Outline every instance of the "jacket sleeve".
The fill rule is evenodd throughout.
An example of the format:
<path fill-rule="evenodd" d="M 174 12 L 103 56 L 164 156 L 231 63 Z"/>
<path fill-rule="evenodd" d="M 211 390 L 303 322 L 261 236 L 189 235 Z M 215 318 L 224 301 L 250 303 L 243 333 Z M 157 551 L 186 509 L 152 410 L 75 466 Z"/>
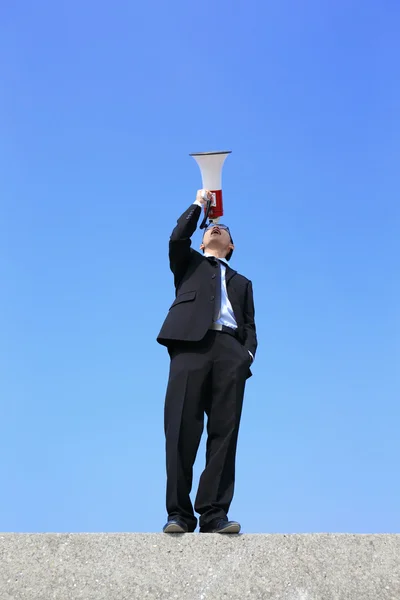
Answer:
<path fill-rule="evenodd" d="M 191 237 L 196 230 L 198 221 L 201 213 L 201 207 L 193 203 L 179 218 L 176 226 L 172 232 L 169 242 L 169 256 L 170 268 L 174 276 L 176 286 L 185 273 L 191 258 L 192 249 L 191 248 Z"/>
<path fill-rule="evenodd" d="M 255 312 L 254 303 L 252 282 L 250 280 L 248 283 L 245 302 L 244 311 L 244 345 L 246 349 L 250 351 L 253 355 L 255 357 L 257 346 L 258 345 L 256 332 L 255 319 Z"/>

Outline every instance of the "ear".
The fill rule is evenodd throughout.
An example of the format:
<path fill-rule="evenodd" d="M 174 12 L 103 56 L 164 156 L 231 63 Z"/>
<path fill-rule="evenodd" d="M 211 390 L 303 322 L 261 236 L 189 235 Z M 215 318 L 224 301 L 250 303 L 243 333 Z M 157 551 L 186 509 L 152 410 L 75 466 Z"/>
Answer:
<path fill-rule="evenodd" d="M 229 250 L 232 250 L 233 251 L 235 247 L 234 244 L 230 243 L 229 246 Z"/>
<path fill-rule="evenodd" d="M 202 250 L 204 250 L 205 246 L 204 247 L 204 243 L 201 243 L 200 248 Z"/>

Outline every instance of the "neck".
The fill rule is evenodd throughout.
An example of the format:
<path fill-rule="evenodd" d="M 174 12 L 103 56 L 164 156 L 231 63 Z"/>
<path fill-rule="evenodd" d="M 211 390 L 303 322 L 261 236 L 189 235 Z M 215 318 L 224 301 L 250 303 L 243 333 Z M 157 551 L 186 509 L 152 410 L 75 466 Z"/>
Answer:
<path fill-rule="evenodd" d="M 225 252 L 222 250 L 214 249 L 210 249 L 209 248 L 205 249 L 205 251 L 206 254 L 214 256 L 216 258 L 221 258 L 225 259 L 226 257 L 226 252 Z"/>

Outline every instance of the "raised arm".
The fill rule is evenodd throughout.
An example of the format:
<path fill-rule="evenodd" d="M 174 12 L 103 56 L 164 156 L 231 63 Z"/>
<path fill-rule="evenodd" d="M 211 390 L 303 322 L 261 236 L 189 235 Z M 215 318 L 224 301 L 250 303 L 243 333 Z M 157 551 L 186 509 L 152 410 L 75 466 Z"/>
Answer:
<path fill-rule="evenodd" d="M 188 266 L 193 251 L 191 248 L 191 237 L 196 230 L 198 221 L 201 213 L 201 208 L 205 201 L 202 197 L 203 190 L 199 190 L 195 202 L 177 219 L 177 224 L 171 234 L 169 242 L 169 256 L 170 268 L 174 276 L 176 284 L 182 278 Z"/>

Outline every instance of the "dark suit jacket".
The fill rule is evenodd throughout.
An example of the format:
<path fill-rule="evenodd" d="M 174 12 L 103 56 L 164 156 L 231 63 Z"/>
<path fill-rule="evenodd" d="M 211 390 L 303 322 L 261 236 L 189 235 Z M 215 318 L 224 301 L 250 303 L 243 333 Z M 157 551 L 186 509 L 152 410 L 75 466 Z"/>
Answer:
<path fill-rule="evenodd" d="M 204 338 L 213 321 L 216 284 L 219 280 L 215 275 L 215 267 L 201 254 L 191 248 L 191 237 L 195 231 L 201 212 L 201 208 L 193 203 L 179 218 L 170 238 L 169 247 L 169 257 L 171 270 L 174 275 L 176 297 L 171 306 L 157 338 L 158 342 L 168 347 L 176 341 L 199 341 Z M 239 340 L 255 357 L 257 346 L 256 326 L 255 328 L 252 282 L 227 266 L 225 277 L 228 297 L 230 301 L 238 327 L 237 332 Z"/>

